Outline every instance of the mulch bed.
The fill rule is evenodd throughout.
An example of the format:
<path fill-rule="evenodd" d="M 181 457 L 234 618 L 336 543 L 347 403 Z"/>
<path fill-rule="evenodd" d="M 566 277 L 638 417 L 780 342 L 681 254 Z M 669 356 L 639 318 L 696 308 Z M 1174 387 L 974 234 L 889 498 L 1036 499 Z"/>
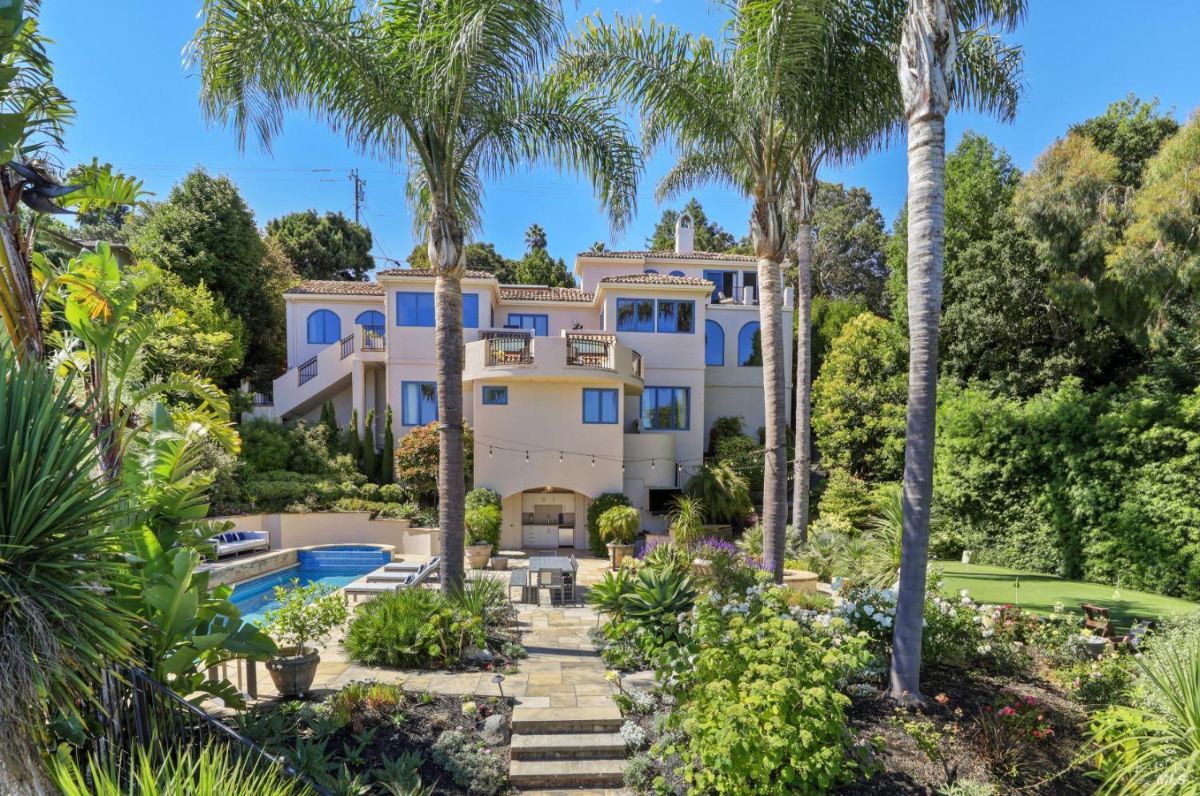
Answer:
<path fill-rule="evenodd" d="M 926 715 L 937 724 L 947 724 L 947 741 L 952 747 L 951 759 L 959 778 L 996 784 L 998 793 L 1015 792 L 1034 794 L 1092 794 L 1097 783 L 1086 776 L 1086 766 L 1072 766 L 1084 742 L 1088 717 L 1080 706 L 1065 696 L 1057 686 L 1035 674 L 996 676 L 930 666 L 922 672 L 922 689 L 930 700 Z M 850 729 L 861 743 L 882 737 L 885 745 L 879 756 L 884 770 L 867 780 L 856 782 L 837 791 L 848 796 L 872 794 L 933 794 L 946 780 L 942 765 L 929 761 L 909 736 L 893 722 L 896 707 L 883 691 L 874 695 L 855 699 L 848 715 Z M 1053 737 L 1040 742 L 1023 758 L 1021 775 L 1016 780 L 993 776 L 976 745 L 974 717 L 993 703 L 1012 695 L 1029 696 L 1035 699 L 1054 729 Z M 931 698 L 941 693 L 949 698 L 942 704 Z"/>

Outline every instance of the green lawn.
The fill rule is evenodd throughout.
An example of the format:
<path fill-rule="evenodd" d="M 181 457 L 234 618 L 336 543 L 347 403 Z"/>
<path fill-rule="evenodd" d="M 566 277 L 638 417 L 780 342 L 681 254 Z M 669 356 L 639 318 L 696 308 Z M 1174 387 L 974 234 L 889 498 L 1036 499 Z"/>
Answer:
<path fill-rule="evenodd" d="M 1052 613 L 1055 602 L 1062 602 L 1067 611 L 1081 613 L 1080 604 L 1085 602 L 1109 608 L 1111 617 L 1119 627 L 1126 627 L 1136 618 L 1151 618 L 1200 611 L 1200 605 L 1180 599 L 1122 588 L 1117 597 L 1113 586 L 1085 582 L 1064 580 L 1051 575 L 1020 571 L 999 567 L 939 560 L 934 566 L 944 568 L 944 590 L 953 595 L 966 588 L 973 600 L 982 603 L 1019 603 L 1021 607 L 1041 613 Z M 1018 575 L 1020 582 L 1019 593 L 1013 588 Z"/>

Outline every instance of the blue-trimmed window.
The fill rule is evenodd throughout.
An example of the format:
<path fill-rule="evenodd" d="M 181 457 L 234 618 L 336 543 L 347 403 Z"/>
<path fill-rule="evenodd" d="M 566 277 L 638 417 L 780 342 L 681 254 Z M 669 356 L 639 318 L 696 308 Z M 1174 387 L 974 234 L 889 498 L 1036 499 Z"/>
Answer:
<path fill-rule="evenodd" d="M 508 405 L 508 391 L 506 386 L 483 386 L 481 396 L 482 404 L 487 405 Z"/>
<path fill-rule="evenodd" d="M 340 317 L 331 310 L 320 309 L 311 313 L 307 319 L 307 342 L 311 344 L 327 344 L 339 341 L 341 337 Z"/>
<path fill-rule="evenodd" d="M 724 330 L 720 324 L 712 320 L 706 320 L 705 331 L 705 366 L 724 366 Z"/>
<path fill-rule="evenodd" d="M 397 311 L 397 325 L 413 327 L 435 327 L 434 297 L 432 292 L 402 292 L 396 293 Z"/>
<path fill-rule="evenodd" d="M 533 330 L 535 336 L 548 336 L 548 315 L 539 314 L 515 313 L 508 313 L 508 326 L 513 327 Z"/>
<path fill-rule="evenodd" d="M 479 328 L 479 295 L 472 293 L 465 293 L 462 297 L 463 328 L 475 329 Z"/>
<path fill-rule="evenodd" d="M 741 329 L 738 338 L 738 362 L 739 366 L 761 367 L 763 363 L 760 324 L 756 321 L 747 322 Z"/>
<path fill-rule="evenodd" d="M 685 273 L 679 270 L 674 270 L 669 273 L 669 276 L 676 277 L 686 277 Z"/>
<path fill-rule="evenodd" d="M 615 389 L 583 388 L 583 423 L 588 424 L 615 424 L 619 422 L 619 391 Z"/>
<path fill-rule="evenodd" d="M 365 326 L 384 326 L 386 322 L 385 317 L 383 313 L 375 310 L 369 310 L 361 313 L 355 318 L 355 324 Z"/>
<path fill-rule="evenodd" d="M 662 333 L 693 333 L 695 329 L 695 301 L 665 300 L 660 299 L 657 303 L 658 310 L 657 332 Z"/>
<path fill-rule="evenodd" d="M 618 298 L 616 302 L 617 326 L 617 331 L 638 332 L 655 332 L 655 304 L 653 299 L 626 299 Z"/>
<path fill-rule="evenodd" d="M 402 382 L 402 425 L 407 426 L 414 426 L 425 425 L 438 419 L 437 391 L 435 382 L 407 382 Z"/>
<path fill-rule="evenodd" d="M 644 274 L 649 274 L 658 275 L 659 273 L 657 270 L 648 268 L 644 270 Z"/>
<path fill-rule="evenodd" d="M 643 428 L 649 430 L 688 430 L 690 426 L 690 389 L 686 387 L 646 387 L 641 398 L 641 420 Z"/>

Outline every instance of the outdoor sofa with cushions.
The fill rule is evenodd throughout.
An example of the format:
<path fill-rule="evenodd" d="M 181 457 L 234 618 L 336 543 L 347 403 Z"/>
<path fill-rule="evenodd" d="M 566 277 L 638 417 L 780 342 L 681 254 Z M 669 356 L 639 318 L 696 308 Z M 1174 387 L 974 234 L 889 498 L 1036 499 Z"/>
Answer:
<path fill-rule="evenodd" d="M 267 550 L 270 546 L 268 533 L 262 532 L 240 531 L 229 531 L 217 535 L 212 539 L 215 550 L 215 557 L 219 558 L 260 549 Z"/>

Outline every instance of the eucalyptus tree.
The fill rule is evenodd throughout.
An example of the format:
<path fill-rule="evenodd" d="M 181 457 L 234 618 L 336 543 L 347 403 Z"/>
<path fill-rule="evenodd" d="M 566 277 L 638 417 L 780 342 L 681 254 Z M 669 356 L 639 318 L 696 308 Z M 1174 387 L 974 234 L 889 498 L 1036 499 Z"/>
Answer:
<path fill-rule="evenodd" d="M 1025 12 L 1026 0 L 907 0 L 901 24 L 897 68 L 908 135 L 908 208 L 907 301 L 910 337 L 909 380 L 903 489 L 903 526 L 901 562 L 890 677 L 891 696 L 905 702 L 922 700 L 919 683 L 933 469 L 936 399 L 938 334 L 941 307 L 944 224 L 945 119 L 952 106 L 973 105 L 1006 118 L 1014 116 L 1019 95 L 1020 49 L 1007 46 L 991 30 L 1013 28 Z"/>
<path fill-rule="evenodd" d="M 641 160 L 626 125 L 601 96 L 577 90 L 546 68 L 564 33 L 557 0 L 390 0 L 369 4 L 348 0 L 206 0 L 190 53 L 202 79 L 202 103 L 209 117 L 235 127 L 242 145 L 252 132 L 265 148 L 280 131 L 287 111 L 300 108 L 323 120 L 359 150 L 393 165 L 408 165 L 407 193 L 418 230 L 427 237 L 429 264 L 435 275 L 436 372 L 439 419 L 439 515 L 444 547 L 443 584 L 449 590 L 462 581 L 465 500 L 461 374 L 464 357 L 461 280 L 465 271 L 464 238 L 480 219 L 484 183 L 533 161 L 545 161 L 586 174 L 616 228 L 633 212 Z"/>
<path fill-rule="evenodd" d="M 764 489 L 763 496 L 764 556 L 778 581 L 782 579 L 787 508 L 786 401 L 781 263 L 788 248 L 783 205 L 796 164 L 796 141 L 781 112 L 792 65 L 815 57 L 815 50 L 824 45 L 821 24 L 792 26 L 789 37 L 778 36 L 754 14 L 746 13 L 754 3 L 730 3 L 731 17 L 719 41 L 691 35 L 652 20 L 616 18 L 611 24 L 597 17 L 586 18 L 563 58 L 564 65 L 579 78 L 607 88 L 639 109 L 643 120 L 643 144 L 646 151 L 671 142 L 680 156 L 656 187 L 660 201 L 709 181 L 727 185 L 751 199 L 750 236 L 757 262 L 765 411 Z"/>

